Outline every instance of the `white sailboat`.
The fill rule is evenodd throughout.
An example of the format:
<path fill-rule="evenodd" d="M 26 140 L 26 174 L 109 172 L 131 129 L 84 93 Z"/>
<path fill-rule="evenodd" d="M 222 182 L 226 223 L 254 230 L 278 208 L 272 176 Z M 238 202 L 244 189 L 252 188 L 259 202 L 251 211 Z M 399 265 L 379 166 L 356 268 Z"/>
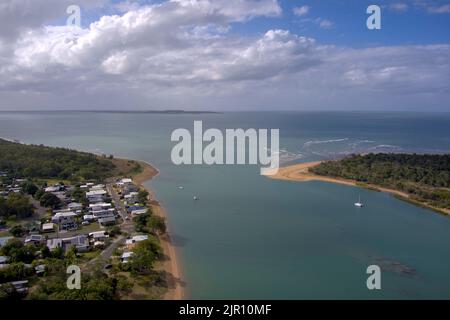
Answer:
<path fill-rule="evenodd" d="M 198 198 L 199 197 L 195 196 L 194 195 L 193 200 L 198 200 Z"/>
<path fill-rule="evenodd" d="M 363 204 L 360 199 L 360 195 L 357 203 L 356 201 L 354 204 L 356 207 L 363 207 Z"/>

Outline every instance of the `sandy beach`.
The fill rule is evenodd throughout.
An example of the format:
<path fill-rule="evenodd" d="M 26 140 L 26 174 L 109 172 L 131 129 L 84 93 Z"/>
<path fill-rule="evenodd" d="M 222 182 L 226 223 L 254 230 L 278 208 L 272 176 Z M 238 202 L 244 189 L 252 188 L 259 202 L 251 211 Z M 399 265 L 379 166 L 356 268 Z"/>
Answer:
<path fill-rule="evenodd" d="M 167 220 L 168 218 L 166 210 L 164 209 L 156 199 L 155 194 L 150 188 L 146 187 L 143 183 L 150 180 L 160 172 L 147 162 L 142 161 L 138 161 L 144 170 L 132 177 L 133 181 L 138 185 L 146 189 L 149 193 L 152 200 L 150 203 L 154 214 L 162 217 L 166 220 L 167 230 L 166 234 L 160 236 L 161 245 L 167 258 L 157 267 L 167 272 L 169 287 L 167 292 L 164 297 L 164 300 L 179 300 L 184 299 L 185 295 L 184 290 L 181 270 L 176 250 L 170 237 L 170 232 Z"/>
<path fill-rule="evenodd" d="M 411 199 L 409 194 L 404 192 L 369 184 L 361 185 L 356 181 L 347 179 L 323 176 L 315 174 L 309 171 L 309 169 L 321 163 L 321 161 L 314 161 L 316 162 L 311 162 L 296 164 L 280 168 L 276 174 L 266 176 L 271 179 L 302 182 L 311 181 L 323 181 L 333 183 L 355 186 L 364 187 L 369 189 L 373 189 L 377 191 L 390 193 L 398 196 L 420 206 L 426 207 L 444 214 L 450 215 L 450 210 L 431 206 L 423 203 L 420 203 Z"/>

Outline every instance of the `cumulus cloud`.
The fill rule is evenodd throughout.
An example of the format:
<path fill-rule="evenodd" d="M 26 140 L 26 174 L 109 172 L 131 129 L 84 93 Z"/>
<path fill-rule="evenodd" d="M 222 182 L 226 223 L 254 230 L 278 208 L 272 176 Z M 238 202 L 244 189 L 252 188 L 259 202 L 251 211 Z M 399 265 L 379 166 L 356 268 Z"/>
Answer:
<path fill-rule="evenodd" d="M 333 27 L 333 22 L 327 19 L 318 17 L 314 20 L 315 22 L 320 28 L 325 29 L 329 29 Z"/>
<path fill-rule="evenodd" d="M 381 47 L 361 49 L 322 45 L 313 39 L 295 34 L 287 30 L 271 29 L 260 35 L 244 37 L 230 34 L 231 26 L 261 16 L 279 16 L 282 10 L 276 0 L 233 0 L 223 1 L 201 0 L 173 0 L 157 4 L 127 7 L 121 15 L 105 15 L 87 27 L 51 26 L 25 29 L 13 44 L 0 44 L 0 99 L 3 103 L 0 108 L 10 109 L 12 104 L 24 107 L 56 108 L 61 106 L 75 108 L 182 108 L 199 107 L 207 109 L 224 108 L 309 108 L 337 106 L 344 107 L 350 101 L 374 108 L 373 101 L 387 105 L 420 103 L 433 96 L 442 103 L 449 100 L 450 66 L 450 45 Z"/>
<path fill-rule="evenodd" d="M 62 17 L 66 17 L 66 10 L 68 6 L 74 4 L 74 0 L 2 0 L 0 3 L 0 40 L 14 40 L 20 33 L 33 28 L 37 28 L 42 26 L 46 23 L 50 23 Z M 106 0 L 77 0 L 75 3 L 85 10 L 88 10 L 102 6 Z"/>
<path fill-rule="evenodd" d="M 304 5 L 302 6 L 293 8 L 293 13 L 297 16 L 303 16 L 307 15 L 310 10 L 310 7 L 308 5 Z"/>
<path fill-rule="evenodd" d="M 408 4 L 400 2 L 395 2 L 397 3 L 393 3 L 389 4 L 388 8 L 392 11 L 399 12 L 405 12 L 407 11 L 409 7 Z"/>
<path fill-rule="evenodd" d="M 450 4 L 445 4 L 447 5 L 435 6 L 428 7 L 428 12 L 432 13 L 441 14 L 450 13 Z"/>

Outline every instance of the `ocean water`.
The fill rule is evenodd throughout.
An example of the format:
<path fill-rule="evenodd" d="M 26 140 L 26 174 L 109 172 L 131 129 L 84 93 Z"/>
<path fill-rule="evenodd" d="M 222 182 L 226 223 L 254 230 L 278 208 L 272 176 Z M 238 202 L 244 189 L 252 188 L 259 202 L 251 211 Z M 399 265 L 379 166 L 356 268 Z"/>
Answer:
<path fill-rule="evenodd" d="M 379 299 L 388 298 L 409 299 L 450 298 L 450 218 L 396 199 L 388 194 L 353 187 L 321 182 L 297 183 L 271 180 L 259 175 L 258 166 L 174 166 L 170 159 L 171 148 L 170 135 L 175 128 L 193 129 L 193 120 L 203 120 L 204 128 L 279 128 L 282 162 L 289 163 L 334 158 L 356 152 L 384 151 L 450 153 L 450 114 L 416 113 L 313 112 L 233 113 L 193 115 L 136 114 L 132 113 L 37 112 L 24 113 L 1 112 L 0 117 L 0 136 L 25 142 L 67 147 L 148 161 L 159 169 L 161 174 L 149 183 L 168 212 L 171 232 L 180 257 L 189 298 L 322 299 Z M 368 290 L 366 269 L 371 263 L 382 267 L 381 290 Z M 360 195 L 365 208 L 355 208 L 353 204 Z M 195 194 L 200 201 L 192 201 Z"/>

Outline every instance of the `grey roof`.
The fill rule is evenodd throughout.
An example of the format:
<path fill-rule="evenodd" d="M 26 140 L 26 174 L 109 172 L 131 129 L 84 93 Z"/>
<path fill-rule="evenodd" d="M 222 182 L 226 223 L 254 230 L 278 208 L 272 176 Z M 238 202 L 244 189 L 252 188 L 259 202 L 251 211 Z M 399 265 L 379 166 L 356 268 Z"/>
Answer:
<path fill-rule="evenodd" d="M 10 258 L 11 257 L 5 256 L 0 256 L 0 264 L 3 264 L 8 262 Z"/>
<path fill-rule="evenodd" d="M 115 216 L 107 216 L 103 217 L 98 220 L 100 223 L 111 222 L 115 221 L 116 220 Z"/>
<path fill-rule="evenodd" d="M 13 238 L 14 237 L 0 237 L 0 247 L 4 246 L 9 240 Z"/>

